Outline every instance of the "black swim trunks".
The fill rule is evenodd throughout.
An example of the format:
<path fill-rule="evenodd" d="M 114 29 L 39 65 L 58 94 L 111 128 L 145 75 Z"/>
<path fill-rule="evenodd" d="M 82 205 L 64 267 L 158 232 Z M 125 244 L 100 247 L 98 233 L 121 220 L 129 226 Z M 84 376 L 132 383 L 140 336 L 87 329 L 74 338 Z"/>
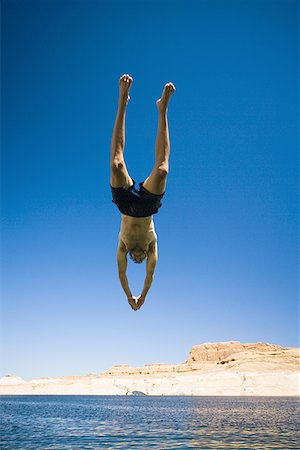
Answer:
<path fill-rule="evenodd" d="M 127 188 L 121 187 L 115 188 L 111 186 L 112 196 L 112 200 L 117 206 L 121 213 L 129 216 L 138 217 L 145 217 L 150 216 L 158 212 L 158 210 L 162 205 L 161 200 L 164 194 L 158 195 L 152 193 L 143 187 L 143 182 L 139 183 L 140 188 L 138 189 L 135 188 L 135 182 L 132 178 L 133 183 L 134 184 Z"/>

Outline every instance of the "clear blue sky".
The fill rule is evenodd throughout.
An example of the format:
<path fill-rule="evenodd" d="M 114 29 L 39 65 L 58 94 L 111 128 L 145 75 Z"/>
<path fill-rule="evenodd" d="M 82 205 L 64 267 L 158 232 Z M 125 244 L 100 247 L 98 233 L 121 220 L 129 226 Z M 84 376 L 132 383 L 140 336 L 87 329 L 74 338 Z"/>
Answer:
<path fill-rule="evenodd" d="M 26 378 L 100 372 L 119 362 L 137 366 L 149 363 L 177 363 L 185 361 L 192 345 L 207 342 L 238 340 L 244 343 L 262 341 L 288 346 L 298 346 L 297 275 L 297 197 L 298 143 L 297 2 L 290 0 L 199 1 L 195 2 L 13 1 L 3 0 L 2 5 L 2 114 L 3 174 L 2 204 L 3 210 L 3 267 L 2 336 L 4 340 L 2 374 L 11 373 Z M 159 256 L 154 282 L 142 309 L 135 313 L 128 304 L 117 277 L 116 254 L 120 215 L 112 201 L 109 185 L 109 149 L 118 96 L 118 79 L 125 72 L 134 77 L 127 114 L 125 155 L 130 174 L 138 183 L 147 177 L 153 165 L 157 118 L 155 102 L 166 82 L 172 81 L 177 88 L 169 107 L 171 148 L 170 171 L 163 206 L 154 218 L 158 236 Z M 128 276 L 133 293 L 139 296 L 144 280 L 145 264 L 139 266 L 129 261 Z"/>

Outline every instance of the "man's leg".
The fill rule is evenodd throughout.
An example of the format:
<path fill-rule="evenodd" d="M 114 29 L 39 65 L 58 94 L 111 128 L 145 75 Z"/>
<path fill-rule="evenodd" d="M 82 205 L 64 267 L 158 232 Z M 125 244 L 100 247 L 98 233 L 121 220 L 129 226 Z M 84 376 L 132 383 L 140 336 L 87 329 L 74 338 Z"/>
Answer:
<path fill-rule="evenodd" d="M 165 192 L 166 182 L 169 166 L 169 162 L 170 146 L 167 115 L 167 109 L 170 98 L 175 90 L 175 86 L 171 83 L 167 83 L 164 88 L 161 98 L 156 102 L 158 110 L 158 129 L 156 141 L 156 161 L 153 169 L 149 177 L 144 181 L 143 186 L 149 191 L 154 194 L 162 194 Z"/>
<path fill-rule="evenodd" d="M 128 173 L 124 159 L 125 133 L 125 117 L 127 104 L 130 98 L 129 95 L 129 90 L 133 80 L 127 73 L 120 78 L 119 82 L 120 86 L 119 91 L 119 96 L 118 109 L 114 126 L 111 144 L 110 173 L 110 183 L 112 187 L 128 187 L 132 185 L 132 180 Z"/>

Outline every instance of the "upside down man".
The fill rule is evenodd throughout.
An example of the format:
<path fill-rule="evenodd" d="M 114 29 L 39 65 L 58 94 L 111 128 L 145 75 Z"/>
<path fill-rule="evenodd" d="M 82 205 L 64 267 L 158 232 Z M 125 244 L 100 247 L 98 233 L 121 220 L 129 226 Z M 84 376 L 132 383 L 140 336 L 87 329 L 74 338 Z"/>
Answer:
<path fill-rule="evenodd" d="M 118 272 L 121 285 L 127 297 L 129 305 L 136 311 L 141 307 L 151 286 L 158 257 L 157 246 L 157 237 L 154 226 L 153 216 L 162 205 L 161 200 L 165 192 L 167 178 L 169 167 L 170 144 L 167 115 L 167 108 L 170 99 L 175 90 L 175 86 L 171 83 L 165 84 L 161 98 L 156 101 L 158 112 L 158 126 L 155 150 L 155 164 L 148 178 L 136 187 L 135 181 L 128 173 L 124 158 L 125 132 L 125 121 L 126 109 L 129 99 L 129 92 L 133 79 L 128 74 L 124 74 L 119 81 L 119 93 L 118 108 L 113 131 L 111 145 L 110 172 L 110 185 L 112 193 L 112 200 L 117 206 L 121 214 L 121 225 L 117 253 Z M 126 274 L 128 253 L 134 262 L 140 264 L 146 259 L 146 275 L 142 293 L 137 297 L 132 295 Z"/>

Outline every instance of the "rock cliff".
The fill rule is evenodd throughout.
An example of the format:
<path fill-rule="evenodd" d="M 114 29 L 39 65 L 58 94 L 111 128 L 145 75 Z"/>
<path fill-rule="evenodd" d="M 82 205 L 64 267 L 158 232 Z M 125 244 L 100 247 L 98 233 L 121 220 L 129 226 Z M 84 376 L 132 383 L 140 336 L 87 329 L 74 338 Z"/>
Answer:
<path fill-rule="evenodd" d="M 188 364 L 194 364 L 208 362 L 219 362 L 229 357 L 230 355 L 247 351 L 266 352 L 276 350 L 284 349 L 285 348 L 280 346 L 271 344 L 258 342 L 253 344 L 242 344 L 237 341 L 231 341 L 229 342 L 207 343 L 196 345 L 191 348 L 189 356 L 186 362 Z"/>
<path fill-rule="evenodd" d="M 8 375 L 0 379 L 0 395 L 24 394 L 35 395 L 45 394 L 50 395 L 148 395 L 273 395 L 292 396 L 299 395 L 299 348 L 287 348 L 265 343 L 245 344 L 234 342 L 206 343 L 192 347 L 187 361 L 182 364 L 151 364 L 138 368 L 129 366 L 125 364 L 115 366 L 103 373 L 80 376 L 66 376 L 58 378 L 43 378 L 26 381 L 16 376 Z"/>

